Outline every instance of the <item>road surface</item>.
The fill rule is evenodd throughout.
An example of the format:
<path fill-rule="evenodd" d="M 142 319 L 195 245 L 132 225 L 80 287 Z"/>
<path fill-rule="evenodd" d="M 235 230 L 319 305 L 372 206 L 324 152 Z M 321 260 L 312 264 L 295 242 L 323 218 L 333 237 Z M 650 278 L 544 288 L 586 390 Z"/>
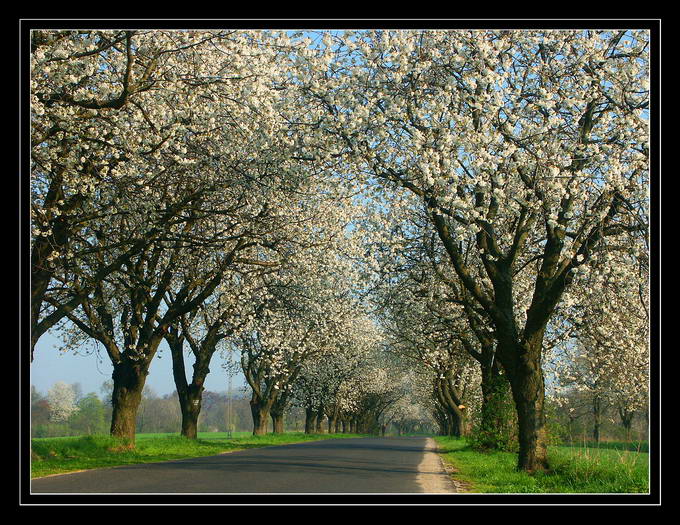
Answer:
<path fill-rule="evenodd" d="M 123 466 L 46 477 L 31 480 L 31 493 L 70 494 L 88 493 L 109 494 L 162 494 L 166 493 L 239 494 L 347 494 L 370 493 L 386 494 L 427 493 L 453 493 L 455 488 L 443 469 L 432 438 L 403 437 L 399 438 L 348 438 L 253 449 L 213 456 L 158 463 Z"/>

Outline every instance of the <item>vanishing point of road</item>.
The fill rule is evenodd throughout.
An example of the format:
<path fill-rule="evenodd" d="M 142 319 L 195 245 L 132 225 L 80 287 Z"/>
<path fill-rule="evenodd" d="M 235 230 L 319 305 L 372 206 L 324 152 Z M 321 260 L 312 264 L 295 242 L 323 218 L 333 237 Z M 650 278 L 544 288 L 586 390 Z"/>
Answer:
<path fill-rule="evenodd" d="M 88 493 L 109 494 L 113 493 L 142 494 L 192 493 L 213 494 L 347 494 L 370 493 L 392 494 L 423 493 L 453 493 L 456 489 L 444 470 L 432 439 L 420 437 L 334 439 L 232 452 L 218 455 L 157 463 L 121 466 L 38 478 L 31 481 L 31 493 L 70 494 Z"/>

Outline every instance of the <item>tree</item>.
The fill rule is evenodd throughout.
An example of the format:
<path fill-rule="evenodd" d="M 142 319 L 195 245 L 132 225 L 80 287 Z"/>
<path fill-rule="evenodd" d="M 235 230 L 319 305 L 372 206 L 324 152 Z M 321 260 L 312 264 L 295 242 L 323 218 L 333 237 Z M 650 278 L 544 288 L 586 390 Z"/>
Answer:
<path fill-rule="evenodd" d="M 606 255 L 616 263 L 605 266 L 594 264 L 591 270 L 583 272 L 577 277 L 571 292 L 564 301 L 572 306 L 563 312 L 564 322 L 573 325 L 573 338 L 559 347 L 550 368 L 555 377 L 558 398 L 565 390 L 576 392 L 589 399 L 593 418 L 593 440 L 599 442 L 602 417 L 607 406 L 615 406 L 629 438 L 633 414 L 647 406 L 649 387 L 649 298 L 647 290 L 649 280 L 647 260 L 643 253 L 628 246 L 627 249 Z M 595 286 L 600 292 L 587 300 L 576 302 L 574 297 Z M 634 244 L 643 240 L 631 239 Z"/>
<path fill-rule="evenodd" d="M 346 285 L 340 280 L 343 275 L 332 276 L 333 266 L 328 266 L 329 273 L 317 273 L 315 278 L 300 270 L 272 281 L 261 299 L 267 305 L 249 324 L 241 330 L 235 343 L 241 354 L 241 365 L 246 379 L 252 390 L 251 403 L 255 434 L 265 433 L 267 419 L 278 401 L 278 412 L 281 416 L 285 407 L 281 405 L 282 395 L 288 401 L 288 393 L 301 371 L 306 360 L 335 351 L 336 338 L 347 328 L 353 313 L 351 301 L 348 300 Z"/>
<path fill-rule="evenodd" d="M 31 213 L 32 230 L 31 261 L 31 358 L 36 341 L 87 298 L 99 281 L 108 277 L 165 231 L 172 224 L 181 224 L 181 211 L 189 202 L 186 192 L 164 194 L 166 206 L 160 208 L 151 196 L 161 180 L 165 183 L 195 161 L 187 150 L 187 134 L 202 134 L 211 126 L 209 118 L 196 120 L 194 97 L 199 96 L 199 85 L 212 91 L 218 83 L 206 69 L 212 66 L 205 52 L 229 41 L 231 35 L 221 32 L 109 31 L 63 31 L 35 30 L 31 38 Z M 107 253 L 116 248 L 116 254 L 92 269 L 81 259 L 95 251 Z M 202 122 L 202 131 L 190 125 Z M 108 234 L 112 228 L 118 233 L 114 237 Z"/>
<path fill-rule="evenodd" d="M 402 435 L 408 433 L 424 429 L 433 425 L 434 421 L 431 414 L 427 412 L 428 400 L 423 390 L 418 388 L 418 383 L 423 380 L 413 371 L 404 374 L 402 383 L 404 387 L 405 395 L 398 400 L 395 404 L 388 408 L 384 416 L 385 426 L 392 424 L 396 427 L 398 435 Z"/>
<path fill-rule="evenodd" d="M 329 432 L 338 432 L 341 425 L 344 433 L 349 430 L 349 420 L 351 409 L 351 399 L 350 388 L 361 381 L 383 338 L 374 320 L 357 308 L 356 314 L 344 330 L 335 332 L 332 343 L 332 350 L 308 359 L 302 364 L 300 373 L 292 386 L 292 403 L 305 409 L 305 433 L 317 433 L 325 417 L 328 418 Z"/>
<path fill-rule="evenodd" d="M 79 410 L 76 404 L 75 394 L 73 386 L 62 381 L 58 381 L 52 386 L 48 392 L 48 398 L 50 414 L 50 420 L 54 422 L 66 422 L 73 414 Z"/>
<path fill-rule="evenodd" d="M 133 439 L 136 414 L 151 361 L 164 337 L 173 344 L 178 394 L 194 434 L 202 385 L 217 342 L 231 338 L 221 325 L 233 321 L 219 288 L 239 274 L 250 314 L 229 343 L 240 346 L 244 371 L 253 389 L 252 407 L 256 430 L 272 409 L 277 422 L 307 356 L 338 350 L 337 340 L 356 310 L 354 299 L 371 287 L 356 275 L 379 271 L 382 259 L 395 259 L 380 279 L 405 286 L 404 296 L 418 311 L 398 331 L 449 355 L 446 367 L 437 366 L 441 409 L 446 403 L 463 429 L 457 380 L 464 374 L 451 366 L 452 349 L 475 359 L 481 371 L 482 407 L 495 404 L 497 384 L 510 387 L 518 423 L 518 468 L 530 472 L 547 468 L 544 365 L 556 341 L 579 329 L 581 342 L 624 352 L 616 331 L 624 325 L 625 309 L 616 309 L 617 322 L 588 327 L 577 320 L 578 307 L 597 315 L 609 313 L 599 287 L 571 296 L 583 274 L 608 275 L 614 291 L 631 276 L 614 273 L 621 252 L 643 265 L 648 218 L 649 34 L 644 31 L 373 31 L 325 32 L 314 42 L 307 35 L 252 31 L 36 31 L 32 36 L 32 342 L 59 323 L 71 330 L 69 345 L 88 339 L 102 342 L 114 366 L 112 434 Z M 399 395 L 383 362 L 364 370 L 381 385 L 372 390 L 353 375 L 316 415 L 354 414 L 354 428 L 373 429 Z M 379 204 L 377 216 L 390 218 L 368 233 L 358 212 L 370 200 Z M 625 352 L 616 376 L 646 368 L 642 344 L 639 352 Z M 181 358 L 186 341 L 197 356 L 196 374 L 188 382 Z M 248 268 L 270 268 L 273 273 L 254 277 Z M 641 333 L 645 318 L 634 316 L 636 330 Z M 362 246 L 355 239 L 370 234 L 375 238 Z"/>
<path fill-rule="evenodd" d="M 274 112 L 273 106 L 279 99 L 275 84 L 282 79 L 278 70 L 280 49 L 257 42 L 258 35 L 192 32 L 170 33 L 161 37 L 184 42 L 194 60 L 182 60 L 177 70 L 168 73 L 172 115 L 177 115 L 178 142 L 166 155 L 153 155 L 159 148 L 147 153 L 151 161 L 134 168 L 135 185 L 143 195 L 144 211 L 154 217 L 154 235 L 130 252 L 126 241 L 134 231 L 145 231 L 150 218 L 141 214 L 99 215 L 91 226 L 91 245 L 76 271 L 63 282 L 79 297 L 77 306 L 67 311 L 65 317 L 87 337 L 102 342 L 114 366 L 112 435 L 134 439 L 135 415 L 152 358 L 168 329 L 210 297 L 228 270 L 247 249 L 267 249 L 269 228 L 287 219 L 281 204 L 288 202 L 277 191 L 287 184 L 295 191 L 295 175 L 277 161 L 286 151 L 287 138 L 274 120 L 238 119 L 241 112 Z M 204 271 L 194 279 L 181 279 L 194 264 L 201 260 Z M 161 98 L 158 110 L 168 101 L 162 90 L 153 93 Z M 127 195 L 122 207 L 131 207 L 133 195 Z M 172 305 L 163 301 L 172 292 Z M 142 112 L 143 121 L 149 123 L 149 114 Z M 162 177 L 163 185 L 156 184 L 156 177 Z M 58 301 L 49 299 L 57 309 Z"/>
<path fill-rule="evenodd" d="M 202 400 L 205 380 L 210 370 L 209 366 L 213 356 L 217 350 L 219 343 L 234 334 L 240 325 L 244 323 L 242 314 L 237 313 L 243 300 L 242 291 L 238 285 L 230 288 L 226 285 L 227 277 L 220 283 L 219 292 L 211 303 L 203 303 L 194 310 L 180 317 L 176 325 L 170 327 L 165 337 L 170 348 L 173 364 L 173 374 L 182 413 L 182 424 L 181 435 L 194 440 L 197 436 L 199 416 L 201 412 Z M 184 358 L 184 348 L 186 340 L 195 360 L 190 383 L 187 379 Z M 174 294 L 169 294 L 168 305 L 172 304 Z M 195 319 L 200 313 L 200 319 Z"/>
<path fill-rule="evenodd" d="M 82 435 L 105 434 L 107 430 L 106 413 L 104 404 L 94 392 L 91 392 L 81 398 L 77 404 L 78 410 L 70 416 L 68 423 L 72 432 L 77 435 Z"/>
<path fill-rule="evenodd" d="M 32 437 L 45 437 L 46 429 L 50 421 L 50 409 L 48 399 L 37 390 L 34 385 L 31 385 L 31 404 L 30 408 L 31 420 L 31 433 Z"/>
<path fill-rule="evenodd" d="M 547 468 L 544 404 L 543 341 L 548 324 L 578 269 L 590 264 L 594 254 L 607 252 L 609 239 L 646 228 L 648 171 L 648 33 L 641 31 L 360 31 L 325 41 L 330 45 L 305 61 L 305 74 L 314 78 L 303 86 L 319 122 L 315 139 L 326 144 L 332 136 L 357 175 L 366 174 L 378 183 L 408 191 L 422 202 L 473 309 L 483 311 L 494 328 L 497 355 L 508 377 L 517 413 L 519 429 L 518 469 L 531 471 Z M 468 262 L 461 249 L 461 240 L 478 255 Z"/>

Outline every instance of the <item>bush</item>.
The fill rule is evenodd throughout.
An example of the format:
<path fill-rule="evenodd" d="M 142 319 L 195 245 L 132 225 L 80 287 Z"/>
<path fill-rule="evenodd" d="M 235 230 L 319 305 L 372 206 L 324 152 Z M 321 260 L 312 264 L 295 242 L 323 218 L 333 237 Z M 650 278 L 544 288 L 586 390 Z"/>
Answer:
<path fill-rule="evenodd" d="M 473 450 L 492 450 L 514 452 L 518 451 L 518 444 L 516 414 L 514 405 L 507 380 L 502 376 L 498 376 L 496 382 L 495 392 L 489 395 L 489 399 L 475 416 L 470 435 L 466 439 Z"/>

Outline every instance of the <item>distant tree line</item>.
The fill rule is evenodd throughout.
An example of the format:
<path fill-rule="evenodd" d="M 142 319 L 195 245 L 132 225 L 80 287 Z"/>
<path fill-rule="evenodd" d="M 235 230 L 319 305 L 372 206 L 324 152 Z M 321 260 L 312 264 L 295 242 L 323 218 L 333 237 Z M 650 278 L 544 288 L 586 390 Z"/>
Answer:
<path fill-rule="evenodd" d="M 33 384 L 31 388 L 30 408 L 31 416 L 31 438 L 109 434 L 112 410 L 111 399 L 112 381 L 105 381 L 98 392 L 84 394 L 80 383 L 69 384 L 57 381 L 47 393 L 42 393 Z M 205 390 L 202 399 L 202 408 L 198 421 L 198 432 L 250 432 L 254 429 L 249 393 L 242 389 L 231 394 Z M 177 391 L 159 396 L 148 384 L 144 389 L 136 421 L 137 433 L 180 433 L 182 421 L 181 410 Z M 318 415 L 310 429 L 307 412 L 303 406 L 292 404 L 285 410 L 285 430 L 290 431 L 306 431 L 311 433 L 350 432 L 349 423 L 344 428 L 333 419 L 333 410 Z M 355 431 L 401 434 L 422 432 L 429 429 L 423 419 L 394 410 L 378 418 L 370 425 L 351 427 Z M 269 420 L 266 431 L 273 431 L 273 422 Z"/>
<path fill-rule="evenodd" d="M 112 409 L 110 399 L 111 385 L 109 380 L 103 384 L 99 394 L 92 392 L 83 394 L 80 384 L 56 383 L 45 395 L 32 385 L 30 402 L 31 414 L 31 436 L 35 438 L 104 434 L 109 434 Z M 235 432 L 252 431 L 252 419 L 250 411 L 249 401 L 243 392 L 232 393 L 231 404 L 226 393 L 222 392 L 205 391 L 203 395 L 203 407 L 198 423 L 198 431 L 203 432 L 225 432 L 230 429 Z M 159 395 L 147 386 L 144 390 L 137 417 L 137 432 L 142 433 L 179 433 L 181 425 L 181 415 L 177 392 L 169 394 Z"/>

